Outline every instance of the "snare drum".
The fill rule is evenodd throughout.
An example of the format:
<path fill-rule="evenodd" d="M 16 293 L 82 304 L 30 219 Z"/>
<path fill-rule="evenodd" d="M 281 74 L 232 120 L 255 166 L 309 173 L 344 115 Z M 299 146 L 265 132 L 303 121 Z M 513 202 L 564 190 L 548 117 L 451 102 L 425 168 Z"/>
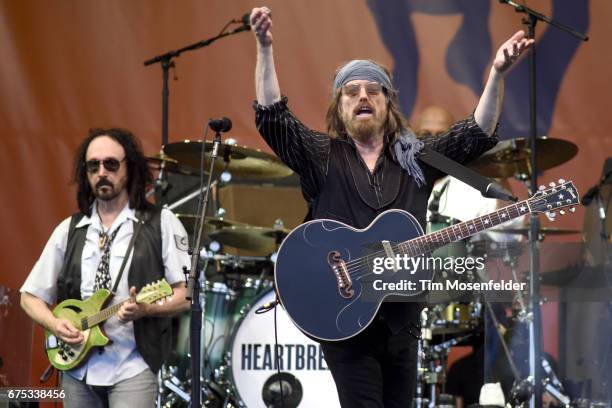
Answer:
<path fill-rule="evenodd" d="M 230 344 L 230 373 L 237 395 L 248 408 L 265 408 L 269 406 L 280 406 L 280 390 L 283 389 L 283 398 L 286 407 L 340 407 L 334 381 L 324 359 L 320 345 L 307 337 L 296 328 L 283 308 L 279 304 L 276 309 L 278 348 L 275 348 L 274 310 L 261 314 L 254 313 L 258 308 L 275 300 L 275 293 L 271 288 L 257 298 L 235 327 Z M 277 374 L 277 360 L 281 374 Z"/>

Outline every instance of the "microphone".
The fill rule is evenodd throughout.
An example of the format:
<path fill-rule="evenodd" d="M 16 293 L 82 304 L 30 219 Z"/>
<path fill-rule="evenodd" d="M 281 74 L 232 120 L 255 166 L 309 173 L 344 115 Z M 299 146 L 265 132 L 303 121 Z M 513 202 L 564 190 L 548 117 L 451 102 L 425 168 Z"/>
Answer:
<path fill-rule="evenodd" d="M 235 19 L 231 20 L 231 23 L 235 23 L 240 24 L 240 26 L 231 31 L 230 34 L 234 34 L 245 31 L 249 31 L 251 30 L 250 19 L 250 12 L 245 14 L 239 19 Z"/>
<path fill-rule="evenodd" d="M 266 303 L 257 309 L 255 311 L 256 314 L 262 314 L 267 312 L 273 309 L 279 303 L 278 299 L 275 299 L 274 301 Z"/>
<path fill-rule="evenodd" d="M 592 201 L 599 192 L 601 186 L 597 185 L 592 187 L 583 195 L 583 196 L 581 200 L 582 205 L 587 206 L 589 206 Z"/>
<path fill-rule="evenodd" d="M 504 201 L 517 202 L 518 198 L 514 196 L 503 187 L 495 182 L 491 181 L 486 187 L 484 191 L 481 190 L 481 195 L 486 198 L 490 198 L 499 199 Z"/>
<path fill-rule="evenodd" d="M 595 197 L 595 196 L 599 194 L 600 188 L 602 186 L 606 183 L 607 179 L 612 175 L 612 171 L 611 171 L 602 176 L 598 184 L 590 188 L 583 196 L 581 200 L 582 205 L 586 206 L 590 205 L 590 204 Z"/>
<path fill-rule="evenodd" d="M 441 197 L 448 186 L 450 182 L 450 179 L 447 179 L 444 183 L 440 190 L 432 192 L 433 197 L 430 204 L 429 203 L 428 209 L 431 213 L 432 222 L 433 221 L 437 222 L 440 214 L 439 211 L 440 201 Z"/>
<path fill-rule="evenodd" d="M 208 126 L 214 131 L 219 133 L 220 132 L 228 132 L 232 127 L 232 123 L 230 119 L 226 117 L 221 118 L 223 119 L 210 119 L 208 123 Z"/>
<path fill-rule="evenodd" d="M 245 28 L 246 26 L 249 30 L 251 29 L 250 22 L 250 12 L 247 12 L 242 16 L 240 20 L 236 21 L 238 23 L 242 23 Z"/>

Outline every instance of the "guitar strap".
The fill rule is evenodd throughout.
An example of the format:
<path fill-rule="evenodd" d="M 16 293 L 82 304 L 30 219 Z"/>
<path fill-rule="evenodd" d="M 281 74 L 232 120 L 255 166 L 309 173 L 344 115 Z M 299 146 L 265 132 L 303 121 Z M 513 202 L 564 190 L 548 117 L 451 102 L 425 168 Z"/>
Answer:
<path fill-rule="evenodd" d="M 481 184 L 485 182 L 485 187 L 490 181 L 483 176 L 438 152 L 427 146 L 424 146 L 420 155 L 419 154 L 419 159 L 429 165 L 477 189 L 480 190 Z"/>
<path fill-rule="evenodd" d="M 124 270 L 131 252 L 135 243 L 137 237 L 144 222 L 139 219 L 136 223 L 133 234 L 128 246 L 124 257 L 117 277 L 114 285 L 112 289 L 112 293 L 115 294 L 122 276 Z"/>

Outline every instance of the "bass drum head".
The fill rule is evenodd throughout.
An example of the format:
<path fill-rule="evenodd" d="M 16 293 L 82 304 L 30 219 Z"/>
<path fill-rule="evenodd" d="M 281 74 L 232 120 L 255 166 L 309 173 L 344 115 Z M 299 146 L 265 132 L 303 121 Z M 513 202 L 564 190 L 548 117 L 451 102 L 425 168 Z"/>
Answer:
<path fill-rule="evenodd" d="M 277 304 L 276 311 L 278 342 L 278 347 L 275 352 L 274 310 L 261 314 L 254 313 L 260 307 L 275 300 L 275 292 L 269 288 L 255 301 L 250 309 L 242 318 L 234 330 L 230 345 L 230 375 L 238 396 L 247 407 L 254 408 L 281 407 L 281 389 L 284 403 L 283 408 L 326 406 L 330 408 L 340 407 L 334 381 L 324 359 L 320 345 L 306 336 L 296 328 L 283 308 Z M 276 356 L 278 356 L 279 376 Z"/>

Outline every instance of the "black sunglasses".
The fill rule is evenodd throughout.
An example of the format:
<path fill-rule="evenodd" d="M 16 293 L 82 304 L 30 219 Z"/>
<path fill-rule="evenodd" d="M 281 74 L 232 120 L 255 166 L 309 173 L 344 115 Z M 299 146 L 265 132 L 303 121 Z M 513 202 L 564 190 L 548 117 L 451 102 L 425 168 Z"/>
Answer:
<path fill-rule="evenodd" d="M 89 173 L 94 173 L 98 172 L 101 163 L 107 171 L 111 172 L 115 172 L 119 170 L 121 162 L 122 162 L 126 159 L 118 160 L 114 158 L 108 158 L 101 161 L 101 160 L 94 159 L 86 161 L 84 164 L 86 168 Z"/>

